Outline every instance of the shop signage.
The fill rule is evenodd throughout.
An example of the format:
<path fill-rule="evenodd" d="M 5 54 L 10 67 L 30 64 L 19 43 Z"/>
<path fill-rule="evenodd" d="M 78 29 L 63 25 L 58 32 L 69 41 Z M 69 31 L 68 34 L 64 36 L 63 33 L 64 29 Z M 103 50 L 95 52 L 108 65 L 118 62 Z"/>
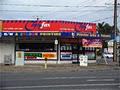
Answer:
<path fill-rule="evenodd" d="M 102 40 L 100 39 L 82 39 L 82 43 L 83 47 L 98 47 L 102 48 Z"/>
<path fill-rule="evenodd" d="M 61 60 L 64 59 L 72 59 L 72 52 L 61 52 Z"/>
<path fill-rule="evenodd" d="M 26 31 L 31 32 L 81 32 L 86 33 L 84 32 L 89 33 L 96 33 L 96 24 L 92 23 L 75 22 L 65 21 L 61 21 L 57 20 L 59 21 L 55 20 L 57 21 L 53 20 L 55 21 L 51 20 L 43 20 L 37 21 L 21 20 L 4 20 L 3 19 L 2 24 L 3 22 L 2 27 L 3 25 L 2 30 L 5 32 L 28 32 Z"/>
<path fill-rule="evenodd" d="M 75 33 L 75 37 L 76 37 L 80 38 L 78 37 L 84 38 L 82 37 L 89 38 L 98 38 L 103 39 L 101 38 L 108 39 L 114 39 L 116 37 L 112 34 L 108 35 L 109 34 L 98 34 L 86 33 Z"/>
<path fill-rule="evenodd" d="M 52 37 L 72 37 L 72 32 L 1 32 L 3 37 L 15 37 L 13 36 L 18 37 L 25 37 L 23 36 L 29 37 L 33 37 L 37 36 L 44 37 L 48 36 L 49 38 L 49 36 Z M 77 38 L 95 38 L 104 39 L 102 38 L 107 39 L 114 39 L 115 37 L 112 33 L 111 35 L 103 34 L 97 34 L 83 33 L 74 33 L 74 38 L 72 39 Z"/>
<path fill-rule="evenodd" d="M 24 54 L 25 60 L 44 60 L 45 58 L 52 59 L 57 59 L 57 57 L 56 52 L 25 52 Z"/>
<path fill-rule="evenodd" d="M 23 36 L 29 37 L 33 37 L 37 36 L 44 37 L 71 37 L 72 36 L 70 32 L 69 33 L 63 32 L 2 32 L 4 38 L 5 37 L 15 37 L 13 36 L 18 37 L 25 37 Z"/>

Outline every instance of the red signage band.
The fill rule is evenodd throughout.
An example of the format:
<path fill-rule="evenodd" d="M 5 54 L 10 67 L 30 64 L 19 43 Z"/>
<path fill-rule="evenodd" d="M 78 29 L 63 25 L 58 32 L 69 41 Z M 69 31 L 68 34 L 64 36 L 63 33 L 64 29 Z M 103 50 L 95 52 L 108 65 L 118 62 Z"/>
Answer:
<path fill-rule="evenodd" d="M 75 32 L 90 33 L 96 33 L 96 24 L 92 23 L 87 23 L 75 22 L 65 21 L 61 21 L 57 20 L 59 21 L 47 20 L 34 21 L 24 20 L 3 20 L 2 23 L 2 30 L 5 32 Z"/>

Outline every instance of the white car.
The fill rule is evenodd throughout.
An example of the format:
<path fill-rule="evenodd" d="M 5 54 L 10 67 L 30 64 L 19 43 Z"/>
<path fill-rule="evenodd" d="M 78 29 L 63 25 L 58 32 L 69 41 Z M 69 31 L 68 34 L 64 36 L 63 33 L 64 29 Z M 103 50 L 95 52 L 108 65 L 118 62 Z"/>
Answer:
<path fill-rule="evenodd" d="M 111 53 L 105 53 L 104 52 L 103 57 L 108 58 L 108 59 L 113 58 L 113 54 Z"/>

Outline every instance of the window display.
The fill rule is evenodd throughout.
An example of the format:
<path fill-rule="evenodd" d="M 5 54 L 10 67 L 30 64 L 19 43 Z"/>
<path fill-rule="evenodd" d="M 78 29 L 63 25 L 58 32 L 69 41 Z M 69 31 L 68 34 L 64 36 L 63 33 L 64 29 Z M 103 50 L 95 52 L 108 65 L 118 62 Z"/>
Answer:
<path fill-rule="evenodd" d="M 54 51 L 55 50 L 55 46 L 54 43 L 19 43 L 19 50 L 30 51 Z"/>

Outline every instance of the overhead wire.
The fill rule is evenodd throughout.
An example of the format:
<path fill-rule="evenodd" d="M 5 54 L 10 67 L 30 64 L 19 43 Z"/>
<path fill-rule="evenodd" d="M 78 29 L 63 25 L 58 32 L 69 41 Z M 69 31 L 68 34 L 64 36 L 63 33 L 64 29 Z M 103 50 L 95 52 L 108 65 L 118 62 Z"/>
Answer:
<path fill-rule="evenodd" d="M 115 16 L 111 16 L 109 17 L 108 17 L 96 20 L 92 21 L 89 22 L 97 22 L 103 20 L 110 19 L 114 17 Z"/>

